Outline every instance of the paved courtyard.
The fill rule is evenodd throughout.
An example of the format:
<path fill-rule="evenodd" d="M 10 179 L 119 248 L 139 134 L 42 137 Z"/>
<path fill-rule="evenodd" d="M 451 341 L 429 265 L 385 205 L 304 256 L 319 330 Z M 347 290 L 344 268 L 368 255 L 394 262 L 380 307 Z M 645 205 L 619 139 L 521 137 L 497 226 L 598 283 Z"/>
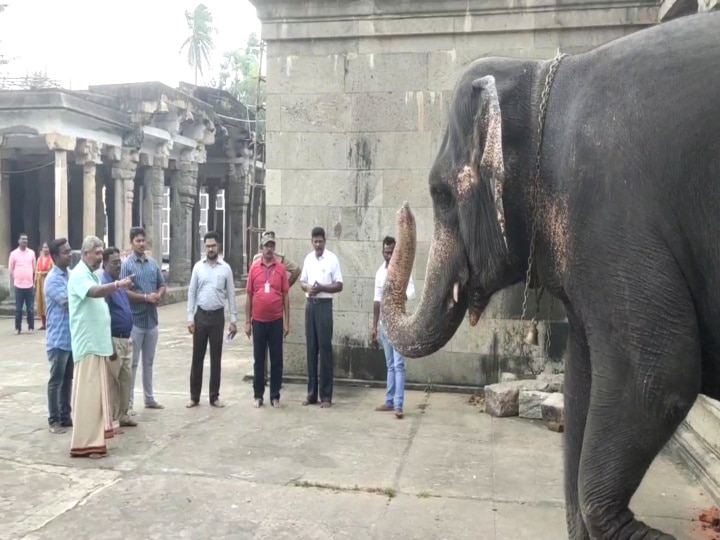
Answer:
<path fill-rule="evenodd" d="M 252 388 L 242 377 L 251 369 L 251 352 L 244 334 L 225 348 L 221 396 L 227 407 L 212 410 L 204 393 L 200 408 L 186 410 L 191 342 L 184 325 L 184 304 L 161 307 L 161 335 L 155 373 L 156 396 L 167 408 L 161 411 L 139 409 L 138 426 L 109 441 L 110 456 L 100 460 L 79 460 L 68 457 L 70 434 L 52 435 L 47 431 L 46 386 L 47 368 L 43 333 L 15 336 L 11 319 L 0 320 L 0 539 L 271 539 L 349 538 L 354 539 L 512 539 L 557 540 L 565 537 L 560 436 L 538 422 L 516 419 L 492 419 L 468 403 L 468 396 L 438 393 L 408 392 L 405 420 L 372 409 L 384 399 L 382 389 L 337 387 L 333 408 L 302 407 L 303 387 L 289 384 L 283 388 L 284 409 L 251 408 Z M 663 455 L 653 466 L 633 504 L 634 510 L 651 524 L 685 538 L 708 538 L 694 518 L 713 503 L 672 456 Z M 209 366 L 206 362 L 203 392 L 207 391 Z"/>

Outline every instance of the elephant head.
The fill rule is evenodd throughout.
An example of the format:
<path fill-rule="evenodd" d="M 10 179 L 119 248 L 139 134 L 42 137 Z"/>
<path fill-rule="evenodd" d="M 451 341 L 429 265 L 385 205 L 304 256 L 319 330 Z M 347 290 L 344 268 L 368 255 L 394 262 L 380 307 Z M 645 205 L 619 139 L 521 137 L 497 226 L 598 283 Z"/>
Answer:
<path fill-rule="evenodd" d="M 406 357 L 422 357 L 437 351 L 453 336 L 469 309 L 470 325 L 476 325 L 493 294 L 523 278 L 527 259 L 527 222 L 519 209 L 524 203 L 518 178 L 524 177 L 527 185 L 530 172 L 533 136 L 528 134 L 534 125 L 531 119 L 531 91 L 537 78 L 536 63 L 517 60 L 494 59 L 477 61 L 466 70 L 456 88 L 449 113 L 448 126 L 440 149 L 428 177 L 434 217 L 434 230 L 428 258 L 425 285 L 417 308 L 411 316 L 405 313 L 405 292 L 415 255 L 415 221 L 407 203 L 399 212 L 397 245 L 389 265 L 382 305 L 383 323 L 392 344 Z"/>

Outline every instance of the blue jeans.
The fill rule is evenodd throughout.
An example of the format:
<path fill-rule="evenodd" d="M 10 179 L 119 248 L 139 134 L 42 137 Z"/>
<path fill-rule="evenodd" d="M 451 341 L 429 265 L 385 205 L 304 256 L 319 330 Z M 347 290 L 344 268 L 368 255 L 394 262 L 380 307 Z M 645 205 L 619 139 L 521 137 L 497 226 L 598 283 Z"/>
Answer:
<path fill-rule="evenodd" d="M 49 425 L 60 424 L 69 424 L 71 420 L 71 397 L 73 381 L 74 366 L 72 352 L 54 348 L 47 351 L 50 364 L 50 374 L 47 391 L 48 397 L 48 421 Z"/>
<path fill-rule="evenodd" d="M 379 325 L 381 343 L 385 353 L 387 372 L 387 390 L 385 402 L 388 407 L 392 407 L 396 410 L 402 411 L 404 402 L 404 392 L 406 375 L 405 368 L 405 359 L 390 343 L 386 335 L 382 324 Z"/>
<path fill-rule="evenodd" d="M 152 405 L 156 403 L 154 398 L 152 385 L 153 377 L 153 366 L 155 353 L 158 340 L 159 330 L 157 326 L 151 329 L 146 329 L 132 326 L 131 337 L 133 345 L 132 373 L 130 387 L 129 407 L 132 408 L 134 401 L 134 391 L 137 369 L 140 362 L 140 358 L 142 355 L 142 379 L 145 405 Z"/>
<path fill-rule="evenodd" d="M 25 305 L 27 313 L 28 330 L 34 330 L 34 303 L 35 291 L 34 287 L 28 288 L 29 289 L 15 287 L 15 331 L 21 331 L 23 304 Z"/>

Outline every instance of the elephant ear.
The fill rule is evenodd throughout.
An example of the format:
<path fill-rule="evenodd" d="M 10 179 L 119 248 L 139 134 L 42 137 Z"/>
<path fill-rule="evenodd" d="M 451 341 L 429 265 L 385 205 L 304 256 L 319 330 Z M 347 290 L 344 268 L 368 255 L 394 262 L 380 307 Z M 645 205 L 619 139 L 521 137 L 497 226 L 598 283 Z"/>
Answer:
<path fill-rule="evenodd" d="M 507 243 L 504 208 L 503 203 L 504 165 L 502 142 L 502 120 L 496 84 L 494 76 L 486 76 L 472 81 L 472 87 L 481 90 L 478 109 L 475 119 L 472 145 L 471 166 L 476 176 L 483 184 L 487 185 L 493 195 L 497 219 L 506 249 Z M 484 140 L 484 148 L 479 147 Z"/>

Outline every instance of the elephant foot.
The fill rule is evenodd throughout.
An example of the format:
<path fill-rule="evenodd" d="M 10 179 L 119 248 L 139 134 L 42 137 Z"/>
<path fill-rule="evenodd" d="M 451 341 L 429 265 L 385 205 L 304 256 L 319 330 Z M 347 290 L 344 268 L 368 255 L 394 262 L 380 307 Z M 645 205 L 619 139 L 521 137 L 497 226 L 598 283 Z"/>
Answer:
<path fill-rule="evenodd" d="M 610 538 L 620 540 L 678 540 L 675 536 L 666 533 L 657 529 L 650 527 L 643 522 L 632 517 L 618 527 L 595 527 L 593 523 L 588 523 L 591 538 Z"/>

